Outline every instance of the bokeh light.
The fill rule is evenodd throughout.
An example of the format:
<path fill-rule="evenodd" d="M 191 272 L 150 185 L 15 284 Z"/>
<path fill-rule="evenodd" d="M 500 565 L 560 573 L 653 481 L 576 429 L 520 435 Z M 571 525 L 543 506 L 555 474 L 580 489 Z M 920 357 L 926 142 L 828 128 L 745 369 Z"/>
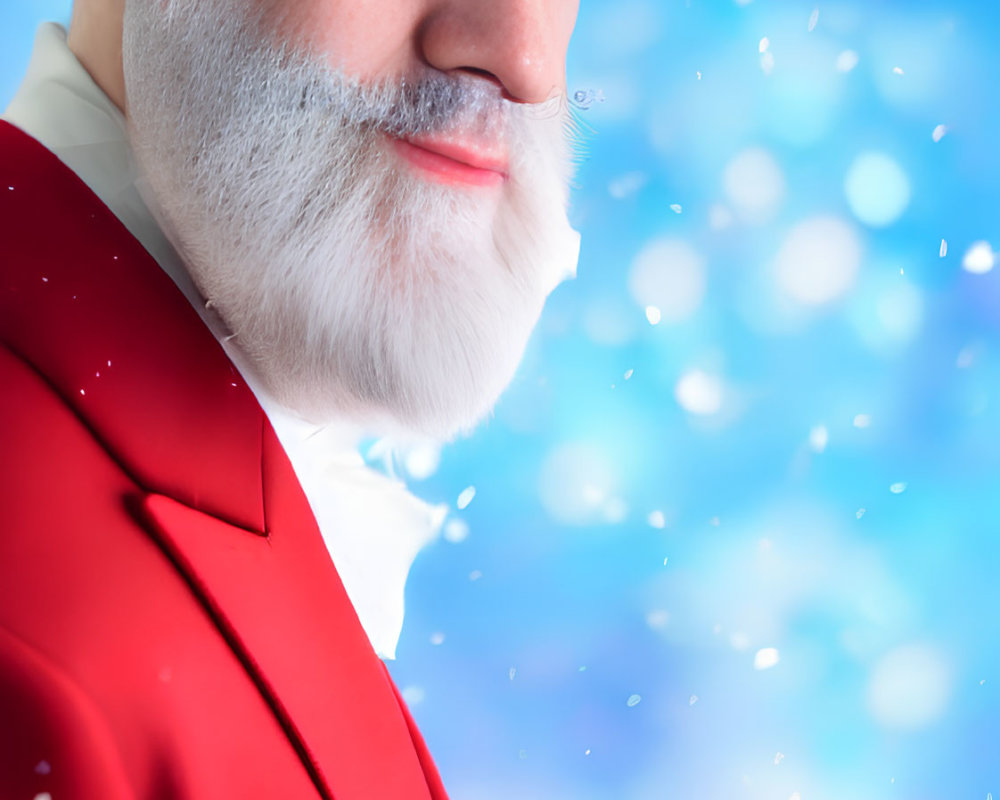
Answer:
<path fill-rule="evenodd" d="M 859 239 L 849 224 L 835 217 L 824 216 L 809 219 L 798 224 L 789 233 L 777 255 L 775 262 L 775 276 L 778 286 L 791 298 L 805 305 L 820 305 L 839 298 L 853 285 L 861 264 L 861 247 Z"/>
<path fill-rule="evenodd" d="M 844 189 L 851 210 L 859 220 L 872 227 L 884 227 L 897 221 L 909 204 L 911 191 L 909 180 L 900 166 L 890 157 L 882 153 L 868 152 L 858 156 L 851 165 L 845 179 Z"/>
<path fill-rule="evenodd" d="M 684 321 L 698 310 L 705 292 L 706 278 L 703 260 L 691 246 L 682 240 L 662 238 L 648 243 L 635 259 L 628 278 L 629 290 L 636 303 L 643 308 L 654 306 L 659 310 L 659 320 L 669 323 Z"/>
<path fill-rule="evenodd" d="M 733 158 L 726 166 L 723 177 L 725 193 L 730 203 L 745 219 L 757 223 L 765 222 L 773 218 L 785 194 L 785 182 L 780 168 L 773 156 L 763 148 L 755 147 L 743 151 Z"/>
<path fill-rule="evenodd" d="M 869 682 L 868 703 L 870 711 L 878 723 L 890 728 L 907 729 L 919 729 L 931 724 L 945 712 L 952 687 L 951 671 L 944 656 L 930 647 L 920 645 L 903 645 L 888 652 L 875 665 Z"/>

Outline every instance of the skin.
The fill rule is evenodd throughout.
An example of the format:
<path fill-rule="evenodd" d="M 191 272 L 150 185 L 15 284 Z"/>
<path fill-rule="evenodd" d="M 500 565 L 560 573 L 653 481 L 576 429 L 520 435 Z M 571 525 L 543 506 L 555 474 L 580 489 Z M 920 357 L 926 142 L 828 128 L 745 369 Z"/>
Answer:
<path fill-rule="evenodd" d="M 580 0 L 355 0 L 247 0 L 258 3 L 271 30 L 261 33 L 288 41 L 306 44 L 328 55 L 332 64 L 365 81 L 418 74 L 429 67 L 447 73 L 468 72 L 496 84 L 507 100 L 526 103 L 539 103 L 565 90 L 565 56 Z M 122 22 L 125 0 L 75 0 L 68 39 L 69 47 L 104 92 L 127 114 L 126 94 L 122 66 Z"/>

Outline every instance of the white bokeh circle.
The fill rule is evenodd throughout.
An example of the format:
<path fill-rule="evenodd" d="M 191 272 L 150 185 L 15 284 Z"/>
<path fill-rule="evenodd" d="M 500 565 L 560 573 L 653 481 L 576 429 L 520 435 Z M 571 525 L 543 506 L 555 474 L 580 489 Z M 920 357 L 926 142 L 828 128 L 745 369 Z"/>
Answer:
<path fill-rule="evenodd" d="M 837 217 L 819 216 L 802 221 L 790 231 L 776 256 L 774 275 L 778 288 L 792 300 L 811 306 L 824 304 L 836 299 L 848 291 L 854 285 L 861 263 L 861 243 L 853 227 Z"/>
<path fill-rule="evenodd" d="M 659 321 L 670 323 L 682 322 L 695 313 L 702 303 L 706 288 L 706 275 L 703 257 L 690 245 L 681 239 L 667 237 L 650 240 L 635 258 L 628 276 L 628 289 L 633 299 L 640 308 L 655 307 L 659 312 Z"/>

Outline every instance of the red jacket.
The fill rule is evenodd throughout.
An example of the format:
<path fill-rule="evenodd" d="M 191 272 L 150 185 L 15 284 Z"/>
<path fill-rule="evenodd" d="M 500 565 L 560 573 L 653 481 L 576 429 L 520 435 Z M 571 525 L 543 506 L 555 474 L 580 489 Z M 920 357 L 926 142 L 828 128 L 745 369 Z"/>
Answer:
<path fill-rule="evenodd" d="M 329 798 L 344 800 L 444 800 L 445 791 L 420 735 L 358 621 L 284 452 L 251 392 L 193 309 L 149 255 L 87 187 L 51 153 L 21 131 L 0 121 L 0 732 L 0 798 L 32 798 L 45 791 L 55 800 L 136 798 L 210 800 Z"/>

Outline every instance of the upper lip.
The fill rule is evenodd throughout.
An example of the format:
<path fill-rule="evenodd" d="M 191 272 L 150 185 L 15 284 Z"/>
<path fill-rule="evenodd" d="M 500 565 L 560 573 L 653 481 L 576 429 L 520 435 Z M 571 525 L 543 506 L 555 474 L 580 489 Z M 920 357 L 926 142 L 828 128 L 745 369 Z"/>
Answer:
<path fill-rule="evenodd" d="M 473 168 L 496 172 L 506 176 L 508 171 L 509 161 L 506 153 L 499 143 L 438 134 L 440 135 L 419 135 L 403 137 L 408 143 L 466 165 Z"/>

